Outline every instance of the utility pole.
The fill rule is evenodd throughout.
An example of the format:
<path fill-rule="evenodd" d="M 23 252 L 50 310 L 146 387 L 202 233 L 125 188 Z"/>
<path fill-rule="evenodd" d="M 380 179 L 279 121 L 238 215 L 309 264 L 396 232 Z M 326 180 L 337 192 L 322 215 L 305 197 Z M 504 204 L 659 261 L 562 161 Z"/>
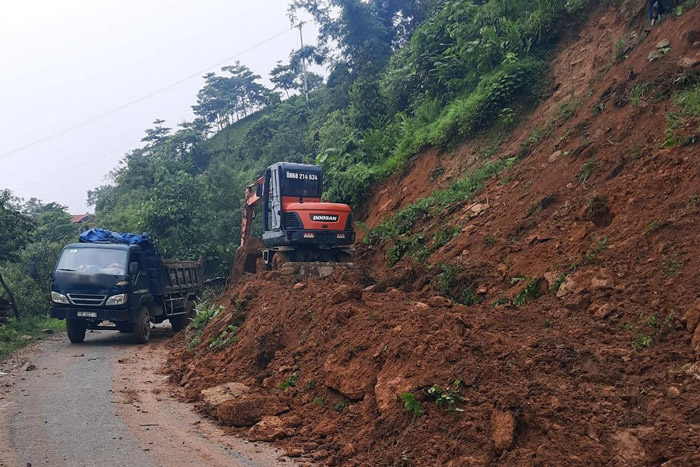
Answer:
<path fill-rule="evenodd" d="M 308 87 L 308 83 L 306 67 L 305 59 L 303 55 L 304 44 L 303 39 L 303 32 L 302 28 L 305 23 L 301 21 L 298 26 L 297 26 L 299 30 L 300 34 L 300 38 L 302 55 L 302 65 L 304 85 L 304 91 L 307 104 L 309 100 Z"/>

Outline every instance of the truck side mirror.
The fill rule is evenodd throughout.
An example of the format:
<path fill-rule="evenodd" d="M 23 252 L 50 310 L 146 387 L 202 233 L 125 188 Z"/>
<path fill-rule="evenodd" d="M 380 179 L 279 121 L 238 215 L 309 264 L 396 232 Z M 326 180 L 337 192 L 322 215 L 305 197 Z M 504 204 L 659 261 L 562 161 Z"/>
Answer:
<path fill-rule="evenodd" d="M 139 270 L 139 266 L 138 262 L 131 262 L 129 265 L 129 274 L 132 275 L 132 276 L 137 274 Z"/>
<path fill-rule="evenodd" d="M 29 274 L 32 279 L 37 280 L 39 279 L 39 276 L 36 264 L 35 262 L 30 262 L 29 267 Z"/>

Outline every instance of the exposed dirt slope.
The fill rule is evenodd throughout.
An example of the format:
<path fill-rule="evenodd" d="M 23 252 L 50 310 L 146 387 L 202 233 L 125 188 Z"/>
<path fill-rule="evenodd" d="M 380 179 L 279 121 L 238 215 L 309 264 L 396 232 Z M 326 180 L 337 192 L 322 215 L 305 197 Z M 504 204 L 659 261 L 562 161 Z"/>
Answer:
<path fill-rule="evenodd" d="M 257 439 L 277 439 L 282 446 L 334 465 L 662 465 L 700 465 L 700 326 L 700 242 L 700 145 L 663 149 L 667 113 L 675 109 L 671 98 L 700 68 L 700 8 L 667 20 L 649 34 L 614 8 L 595 15 L 552 61 L 552 96 L 502 142 L 495 157 L 525 156 L 516 167 L 489 182 L 476 201 L 468 200 L 415 227 L 428 238 L 447 227 L 459 226 L 459 234 L 419 263 L 408 257 L 387 269 L 386 253 L 392 244 L 375 243 L 360 247 L 357 268 L 324 278 L 303 278 L 287 269 L 242 277 L 220 299 L 225 309 L 206 327 L 200 346 L 188 351 L 184 334 L 176 338 L 170 363 L 173 378 L 187 400 L 202 400 L 201 390 L 232 381 L 244 384 L 246 390 L 211 411 L 236 431 Z M 403 174 L 379 188 L 366 219 L 371 226 L 457 176 L 458 169 L 477 166 L 479 149 L 490 143 L 484 138 L 451 155 L 428 152 Z M 449 401 L 428 392 L 435 385 L 450 389 L 459 378 L 457 408 L 464 411 L 450 412 Z M 208 345 L 231 325 L 238 326 L 237 342 L 218 350 Z M 412 393 L 424 413 L 419 417 L 404 410 L 401 394 Z M 696 133 L 699 122 L 693 120 L 679 130 L 689 137 Z M 438 166 L 447 167 L 433 185 L 428 179 Z M 647 91 L 636 100 L 641 85 Z"/>

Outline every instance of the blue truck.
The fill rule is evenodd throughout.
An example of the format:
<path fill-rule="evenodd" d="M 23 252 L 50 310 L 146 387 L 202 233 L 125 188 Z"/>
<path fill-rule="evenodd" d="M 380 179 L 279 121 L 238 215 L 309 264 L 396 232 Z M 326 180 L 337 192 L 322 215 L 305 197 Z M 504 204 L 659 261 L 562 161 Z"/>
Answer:
<path fill-rule="evenodd" d="M 80 235 L 80 242 L 70 244 L 64 247 L 51 276 L 51 301 L 50 316 L 65 320 L 68 337 L 72 343 L 83 343 L 87 329 L 106 329 L 133 334 L 136 343 L 148 343 L 152 324 L 169 320 L 174 331 L 179 331 L 186 326 L 194 311 L 194 300 L 202 293 L 204 280 L 202 261 L 163 261 L 148 235 L 120 234 L 101 229 L 92 229 Z M 36 265 L 30 265 L 30 275 L 37 276 Z"/>

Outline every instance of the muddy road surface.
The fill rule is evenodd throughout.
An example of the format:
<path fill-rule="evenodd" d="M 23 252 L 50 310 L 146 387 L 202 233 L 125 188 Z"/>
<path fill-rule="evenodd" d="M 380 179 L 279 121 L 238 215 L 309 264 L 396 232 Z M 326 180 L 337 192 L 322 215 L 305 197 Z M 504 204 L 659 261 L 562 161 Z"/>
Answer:
<path fill-rule="evenodd" d="M 148 346 L 133 345 L 130 335 L 107 331 L 89 332 L 83 345 L 70 344 L 65 335 L 57 335 L 14 354 L 0 366 L 0 466 L 124 466 L 129 465 L 152 466 L 265 466 L 291 463 L 281 457 L 283 453 L 266 445 L 250 443 L 225 435 L 220 428 L 197 415 L 189 405 L 179 403 L 169 396 L 166 377 L 158 371 L 165 360 L 171 333 L 170 329 L 156 329 Z"/>

